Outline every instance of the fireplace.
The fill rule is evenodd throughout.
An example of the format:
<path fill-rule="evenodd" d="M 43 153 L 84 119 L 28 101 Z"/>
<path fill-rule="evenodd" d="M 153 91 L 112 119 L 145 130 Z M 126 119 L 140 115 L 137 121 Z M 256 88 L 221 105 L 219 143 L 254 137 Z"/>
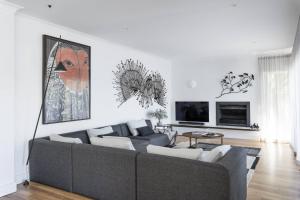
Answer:
<path fill-rule="evenodd" d="M 249 127 L 250 125 L 250 102 L 216 102 L 216 125 L 229 126 Z"/>

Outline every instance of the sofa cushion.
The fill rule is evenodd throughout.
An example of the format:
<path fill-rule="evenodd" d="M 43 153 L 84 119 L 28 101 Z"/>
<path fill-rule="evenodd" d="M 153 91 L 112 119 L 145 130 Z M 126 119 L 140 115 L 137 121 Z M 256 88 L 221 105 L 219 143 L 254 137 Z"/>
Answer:
<path fill-rule="evenodd" d="M 130 136 L 130 138 L 134 139 L 145 140 L 149 141 L 149 143 L 154 145 L 161 146 L 165 146 L 169 145 L 170 141 L 167 135 L 163 134 L 158 134 L 157 133 L 147 136 Z"/>
<path fill-rule="evenodd" d="M 139 136 L 148 136 L 156 133 L 148 126 L 146 126 L 144 127 L 137 128 L 137 130 L 139 134 Z"/>

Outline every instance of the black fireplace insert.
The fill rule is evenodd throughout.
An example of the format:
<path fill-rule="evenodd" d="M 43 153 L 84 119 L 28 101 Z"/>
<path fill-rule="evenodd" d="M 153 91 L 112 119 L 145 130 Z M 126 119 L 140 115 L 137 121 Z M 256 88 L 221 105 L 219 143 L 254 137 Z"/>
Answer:
<path fill-rule="evenodd" d="M 229 126 L 249 127 L 250 125 L 250 102 L 216 102 L 216 125 Z"/>

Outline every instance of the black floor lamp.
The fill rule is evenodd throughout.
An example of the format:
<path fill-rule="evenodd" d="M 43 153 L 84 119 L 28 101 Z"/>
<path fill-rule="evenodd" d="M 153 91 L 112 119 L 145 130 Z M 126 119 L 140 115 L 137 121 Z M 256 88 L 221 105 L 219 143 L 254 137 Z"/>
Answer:
<path fill-rule="evenodd" d="M 32 138 L 32 142 L 30 147 L 26 163 L 26 167 L 28 166 L 32 151 L 34 144 L 35 139 L 39 123 L 43 107 L 44 107 L 45 99 L 47 92 L 49 84 L 53 71 L 56 72 L 65 72 L 67 71 L 65 67 L 62 62 L 63 61 L 60 61 L 54 70 L 53 70 L 56 59 L 57 53 L 59 49 L 61 46 L 62 41 L 60 35 L 59 41 L 58 39 L 58 44 L 55 50 L 55 56 L 52 62 L 49 75 L 47 81 L 46 85 L 42 98 L 42 103 L 39 111 L 38 118 L 36 122 L 34 133 Z M 25 180 L 23 184 L 24 185 L 26 186 L 29 185 L 29 181 L 27 180 Z M 60 59 L 61 57 L 61 49 L 60 51 Z"/>

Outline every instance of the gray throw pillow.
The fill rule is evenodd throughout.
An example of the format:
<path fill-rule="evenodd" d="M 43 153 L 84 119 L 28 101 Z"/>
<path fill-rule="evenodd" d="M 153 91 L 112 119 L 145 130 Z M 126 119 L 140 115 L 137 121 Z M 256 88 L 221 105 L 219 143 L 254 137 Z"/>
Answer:
<path fill-rule="evenodd" d="M 143 127 L 137 128 L 137 130 L 140 136 L 147 136 L 155 134 L 155 133 L 152 128 L 148 127 L 150 126 L 147 126 Z"/>

